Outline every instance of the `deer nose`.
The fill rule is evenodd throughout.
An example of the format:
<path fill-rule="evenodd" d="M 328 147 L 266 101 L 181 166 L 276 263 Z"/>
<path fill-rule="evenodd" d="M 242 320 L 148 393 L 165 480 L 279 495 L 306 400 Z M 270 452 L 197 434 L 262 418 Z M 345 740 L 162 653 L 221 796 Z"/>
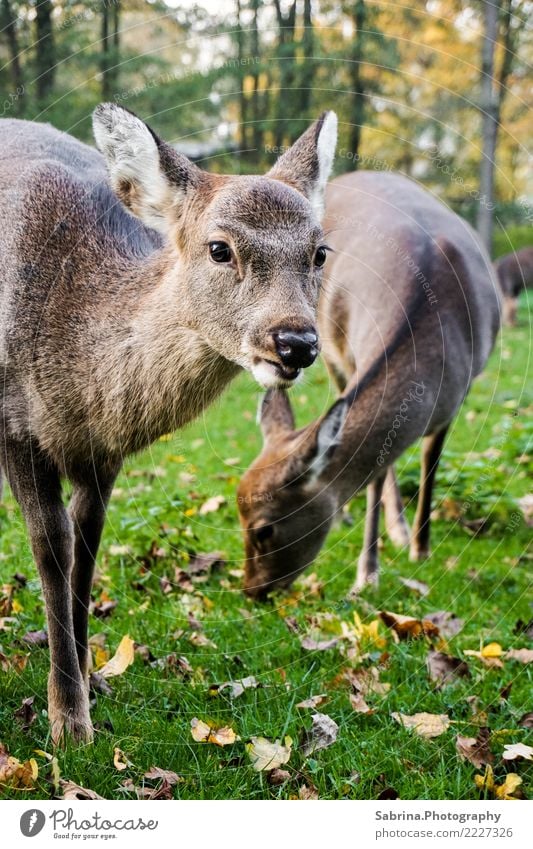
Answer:
<path fill-rule="evenodd" d="M 312 330 L 298 331 L 300 332 L 279 330 L 272 334 L 275 344 L 277 352 L 284 366 L 292 368 L 305 368 L 311 365 L 315 360 L 318 354 L 318 337 L 316 332 Z"/>

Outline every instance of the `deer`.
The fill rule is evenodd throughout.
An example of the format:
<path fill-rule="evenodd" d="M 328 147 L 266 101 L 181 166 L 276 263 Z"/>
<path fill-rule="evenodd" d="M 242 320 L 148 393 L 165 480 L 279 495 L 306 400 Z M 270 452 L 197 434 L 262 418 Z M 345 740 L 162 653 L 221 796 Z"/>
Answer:
<path fill-rule="evenodd" d="M 523 289 L 533 288 L 533 247 L 526 247 L 518 251 L 510 253 L 496 260 L 494 265 L 503 296 L 503 322 L 509 326 L 516 326 L 516 321 L 518 298 Z"/>
<path fill-rule="evenodd" d="M 97 150 L 48 125 L 14 120 L 0 121 L 0 362 L 3 374 L 0 464 L 25 521 L 44 594 L 50 652 L 48 711 L 53 743 L 90 741 L 93 737 L 88 694 L 88 614 L 92 579 L 108 501 L 124 458 L 188 423 L 215 400 L 238 372 L 247 369 L 262 387 L 290 387 L 317 356 L 320 344 L 316 324 L 318 294 L 326 255 L 321 224 L 324 192 L 334 158 L 337 118 L 326 111 L 281 155 L 265 176 L 206 173 L 173 148 L 136 115 L 114 103 L 98 105 L 92 119 Z M 73 487 L 69 506 L 63 505 L 62 492 L 66 480 Z"/>
<path fill-rule="evenodd" d="M 274 589 L 287 589 L 298 575 L 315 560 L 340 510 L 359 492 L 366 489 L 367 502 L 364 537 L 351 597 L 378 583 L 379 567 L 378 549 L 380 513 L 383 505 L 388 534 L 396 545 L 410 544 L 410 559 L 420 562 L 430 555 L 430 513 L 434 480 L 446 435 L 475 377 L 481 372 L 493 348 L 500 323 L 500 296 L 490 260 L 472 228 L 416 183 L 398 173 L 357 171 L 334 179 L 327 188 L 325 226 L 328 246 L 333 252 L 320 296 L 318 318 L 324 359 L 340 396 L 318 419 L 298 430 L 285 390 L 271 387 L 263 398 L 259 414 L 264 447 L 240 480 L 236 495 L 245 548 L 245 593 L 261 601 Z M 405 519 L 394 463 L 418 438 L 422 439 L 419 495 L 412 534 Z"/>

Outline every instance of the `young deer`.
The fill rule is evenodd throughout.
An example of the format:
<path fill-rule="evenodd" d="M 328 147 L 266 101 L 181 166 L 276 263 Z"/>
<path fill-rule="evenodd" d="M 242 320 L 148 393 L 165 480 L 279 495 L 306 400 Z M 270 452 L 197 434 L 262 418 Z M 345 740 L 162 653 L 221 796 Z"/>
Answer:
<path fill-rule="evenodd" d="M 526 288 L 533 288 L 533 247 L 527 247 L 515 252 L 510 253 L 498 259 L 494 264 L 503 296 L 503 318 L 505 323 L 510 326 L 516 326 L 517 301 L 520 294 Z"/>
<path fill-rule="evenodd" d="M 499 297 L 491 265 L 471 227 L 414 183 L 397 174 L 358 172 L 335 179 L 328 188 L 325 226 L 328 239 L 335 250 L 319 305 L 319 320 L 326 362 L 342 394 L 329 411 L 307 427 L 296 431 L 289 402 L 283 390 L 268 390 L 260 414 L 265 448 L 243 477 L 237 494 L 246 551 L 245 591 L 253 597 L 262 597 L 270 588 L 285 587 L 316 558 L 337 513 L 358 491 L 367 487 L 367 513 L 363 548 L 359 560 L 354 592 L 379 579 L 377 550 L 380 506 L 383 499 L 388 529 L 395 542 L 407 542 L 408 534 L 392 463 L 418 438 L 423 436 L 421 482 L 411 545 L 412 559 L 428 557 L 432 487 L 445 435 L 475 376 L 480 373 L 491 351 L 499 326 Z"/>
<path fill-rule="evenodd" d="M 289 386 L 319 352 L 315 316 L 324 251 L 319 220 L 335 147 L 336 117 L 328 112 L 312 125 L 265 176 L 211 176 L 177 153 L 131 112 L 110 103 L 94 111 L 94 133 L 101 153 L 48 126 L 14 120 L 0 121 L 0 361 L 3 371 L 0 463 L 24 515 L 44 590 L 50 642 L 49 714 L 54 742 L 69 734 L 80 741 L 92 738 L 87 683 L 87 620 L 93 570 L 109 496 L 124 457 L 190 421 L 215 399 L 241 367 L 249 370 L 263 386 Z M 69 510 L 62 505 L 61 478 L 74 485 Z"/>

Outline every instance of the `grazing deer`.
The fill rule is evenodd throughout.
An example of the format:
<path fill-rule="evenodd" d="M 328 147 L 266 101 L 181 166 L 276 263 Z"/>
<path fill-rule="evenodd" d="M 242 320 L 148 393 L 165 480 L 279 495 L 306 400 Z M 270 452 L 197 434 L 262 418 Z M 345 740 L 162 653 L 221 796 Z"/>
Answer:
<path fill-rule="evenodd" d="M 402 176 L 384 173 L 358 172 L 335 179 L 328 187 L 325 224 L 327 237 L 334 250 L 319 306 L 319 321 L 326 364 L 343 394 L 324 415 L 304 429 L 296 430 L 290 404 L 283 390 L 268 390 L 260 411 L 264 449 L 242 478 L 237 495 L 246 553 L 245 590 L 252 597 L 263 597 L 269 589 L 286 587 L 316 558 L 337 513 L 358 491 L 367 487 L 367 511 L 363 546 L 353 593 L 378 580 L 378 536 L 380 505 L 384 501 L 388 529 L 396 542 L 406 541 L 408 532 L 394 473 L 394 461 L 418 438 L 423 436 L 421 480 L 410 554 L 416 560 L 428 557 L 432 487 L 446 433 L 475 376 L 481 372 L 491 351 L 499 326 L 499 296 L 490 262 L 471 227 L 417 185 Z"/>
<path fill-rule="evenodd" d="M 108 499 L 124 457 L 190 421 L 212 402 L 241 368 L 248 369 L 263 386 L 289 386 L 319 353 L 315 314 L 325 250 L 319 221 L 335 148 L 336 116 L 327 112 L 288 149 L 266 176 L 214 176 L 201 170 L 163 141 L 135 115 L 113 104 L 103 104 L 94 112 L 94 132 L 99 152 L 48 126 L 14 120 L 0 121 L 0 361 L 3 372 L 0 464 L 24 515 L 44 590 L 50 642 L 49 714 L 54 742 L 69 734 L 79 740 L 91 739 L 87 678 L 87 624 L 92 576 Z M 74 489 L 68 511 L 62 503 L 61 478 L 69 479 Z"/>
<path fill-rule="evenodd" d="M 517 301 L 520 294 L 525 288 L 533 288 L 533 247 L 527 247 L 515 252 L 510 253 L 498 259 L 494 264 L 503 296 L 503 317 L 504 323 L 510 326 L 516 326 Z"/>

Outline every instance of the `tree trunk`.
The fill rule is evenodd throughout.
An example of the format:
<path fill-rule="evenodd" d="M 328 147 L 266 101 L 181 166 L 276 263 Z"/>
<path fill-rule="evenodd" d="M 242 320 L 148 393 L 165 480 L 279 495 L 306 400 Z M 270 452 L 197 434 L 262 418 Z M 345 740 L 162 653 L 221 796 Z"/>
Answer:
<path fill-rule="evenodd" d="M 495 47 L 498 34 L 498 17 L 500 0 L 490 0 L 484 4 L 484 32 L 482 46 L 481 96 L 480 105 L 482 112 L 482 156 L 480 170 L 477 228 L 482 240 L 490 255 L 492 248 L 494 181 L 494 172 L 498 125 L 498 100 L 494 84 L 494 61 Z"/>
<path fill-rule="evenodd" d="M 260 0 L 252 0 L 253 15 L 252 32 L 252 77 L 253 81 L 252 90 L 252 145 L 254 149 L 254 160 L 257 161 L 260 157 L 260 149 L 262 141 L 262 134 L 260 108 L 259 77 L 259 70 L 258 66 L 260 45 L 259 44 L 258 13 Z"/>
<path fill-rule="evenodd" d="M 293 114 L 292 106 L 293 94 L 291 87 L 294 81 L 294 56 L 289 56 L 289 46 L 294 44 L 297 0 L 293 0 L 287 15 L 283 15 L 279 0 L 274 0 L 278 29 L 278 48 L 277 52 L 279 72 L 279 87 L 276 114 L 276 121 L 274 134 L 276 147 L 281 148 L 285 140 L 291 142 L 291 133 L 286 131 L 284 125 L 286 117 Z"/>
<path fill-rule="evenodd" d="M 118 78 L 118 69 L 120 50 L 120 0 L 101 0 L 101 73 L 102 77 L 101 84 L 102 100 L 111 100 L 115 92 Z"/>
<path fill-rule="evenodd" d="M 20 62 L 19 53 L 18 35 L 16 27 L 15 14 L 11 7 L 9 0 L 2 0 L 0 8 L 0 13 L 1 28 L 4 32 L 8 47 L 10 59 L 10 70 L 12 87 L 13 109 L 15 114 L 21 114 L 21 97 L 24 92 L 24 86 L 22 70 Z"/>
<path fill-rule="evenodd" d="M 248 128 L 247 124 L 248 116 L 248 108 L 247 99 L 244 90 L 244 78 L 243 71 L 245 55 L 244 32 L 242 28 L 242 4 L 241 0 L 237 0 L 237 47 L 239 83 L 240 88 L 239 95 L 239 143 L 242 152 L 248 150 Z"/>
<path fill-rule="evenodd" d="M 303 19 L 303 59 L 301 68 L 300 101 L 302 115 L 307 116 L 311 105 L 312 93 L 315 73 L 314 50 L 314 37 L 312 15 L 312 0 L 304 0 Z"/>
<path fill-rule="evenodd" d="M 362 74 L 362 65 L 364 53 L 364 30 L 366 18 L 366 9 L 364 0 L 356 0 L 352 13 L 352 19 L 355 27 L 351 66 L 352 108 L 352 122 L 350 134 L 350 162 L 353 162 L 353 168 L 357 171 L 361 140 L 361 136 L 365 113 L 365 92 Z"/>
<path fill-rule="evenodd" d="M 37 99 L 40 105 L 49 97 L 54 88 L 56 65 L 55 45 L 52 16 L 53 10 L 53 3 L 49 0 L 35 0 L 34 6 L 36 15 L 35 19 L 36 37 L 36 87 Z"/>

